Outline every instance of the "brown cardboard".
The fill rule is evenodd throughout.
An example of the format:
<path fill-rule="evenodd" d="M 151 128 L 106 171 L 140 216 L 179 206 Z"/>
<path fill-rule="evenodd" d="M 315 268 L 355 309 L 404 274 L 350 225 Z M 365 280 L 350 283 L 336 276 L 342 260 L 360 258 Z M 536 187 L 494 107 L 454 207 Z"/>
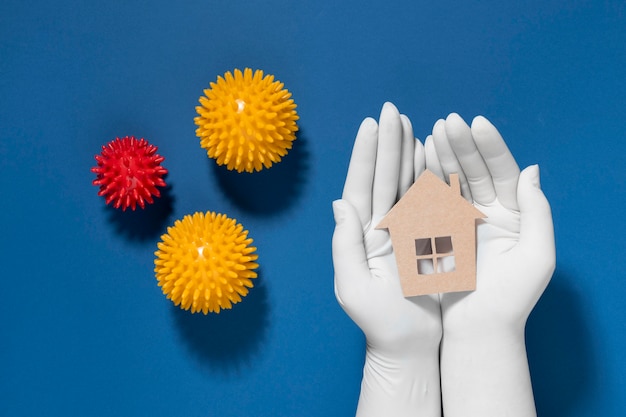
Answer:
<path fill-rule="evenodd" d="M 426 170 L 386 215 L 376 228 L 389 230 L 398 268 L 402 288 L 405 297 L 428 294 L 476 290 L 476 219 L 487 217 L 461 196 L 458 175 L 450 174 L 450 187 L 430 171 Z M 432 271 L 435 265 L 439 265 L 438 272 Z M 455 269 L 449 270 L 452 263 Z"/>

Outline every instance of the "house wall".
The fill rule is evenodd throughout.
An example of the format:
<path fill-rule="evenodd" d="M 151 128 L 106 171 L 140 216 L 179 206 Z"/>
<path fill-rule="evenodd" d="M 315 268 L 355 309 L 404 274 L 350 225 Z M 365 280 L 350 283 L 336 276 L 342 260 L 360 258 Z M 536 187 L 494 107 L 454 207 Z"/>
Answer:
<path fill-rule="evenodd" d="M 437 221 L 427 222 L 428 226 L 425 231 L 418 234 L 408 234 L 406 230 L 401 231 L 391 230 L 392 241 L 397 260 L 405 293 L 413 295 L 444 292 L 448 290 L 465 291 L 475 288 L 475 264 L 476 260 L 475 241 L 475 228 L 470 224 L 460 224 L 456 227 L 449 228 L 449 226 L 458 224 L 445 219 L 437 219 Z M 415 250 L 415 239 L 426 237 L 442 237 L 451 236 L 452 240 L 456 269 L 452 272 L 423 275 L 418 274 L 417 265 L 417 258 Z M 436 229 L 436 223 L 446 228 Z M 468 244 L 461 244 L 464 240 Z M 443 292 L 442 288 L 448 289 Z"/>

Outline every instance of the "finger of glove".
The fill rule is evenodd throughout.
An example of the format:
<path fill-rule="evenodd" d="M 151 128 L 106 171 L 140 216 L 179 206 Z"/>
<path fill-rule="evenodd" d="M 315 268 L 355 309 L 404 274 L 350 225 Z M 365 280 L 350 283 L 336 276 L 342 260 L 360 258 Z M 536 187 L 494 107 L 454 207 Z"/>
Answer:
<path fill-rule="evenodd" d="M 343 199 L 349 201 L 356 210 L 359 218 L 363 226 L 367 225 L 371 220 L 372 208 L 372 195 L 374 176 L 375 172 L 378 141 L 378 126 L 375 120 L 371 118 L 366 118 L 361 124 L 356 137 L 352 152 L 342 196 Z"/>
<path fill-rule="evenodd" d="M 446 128 L 447 122 L 441 118 L 434 125 L 432 133 L 433 139 L 437 154 L 447 182 L 449 182 L 449 176 L 454 173 L 458 174 L 461 188 L 461 193 L 465 199 L 471 202 L 472 200 L 472 196 L 464 173 L 460 163 L 451 146 L 447 137 Z"/>
<path fill-rule="evenodd" d="M 399 185 L 398 194 L 396 199 L 400 199 L 414 182 L 414 157 L 416 142 L 410 120 L 406 115 L 400 115 L 402 126 L 402 136 L 401 155 L 399 179 Z"/>
<path fill-rule="evenodd" d="M 436 175 L 443 181 L 445 181 L 444 173 L 437 153 L 432 135 L 428 135 L 425 140 L 424 147 L 426 168 L 432 172 Z"/>
<path fill-rule="evenodd" d="M 426 163 L 425 150 L 424 146 L 421 141 L 415 139 L 414 160 L 414 181 L 425 171 L 426 167 Z"/>
<path fill-rule="evenodd" d="M 471 130 L 476 146 L 485 162 L 491 176 L 495 192 L 498 199 L 501 204 L 508 209 L 519 210 L 517 199 L 517 185 L 520 169 L 499 132 L 487 119 L 482 116 L 477 116 L 472 123 Z"/>
<path fill-rule="evenodd" d="M 491 203 L 495 200 L 496 195 L 489 171 L 473 139 L 471 129 L 467 123 L 456 113 L 452 113 L 446 118 L 445 127 L 445 132 L 449 143 L 461 167 L 466 179 L 466 183 L 469 187 L 474 202 L 485 205 Z"/>
<path fill-rule="evenodd" d="M 383 107 L 380 116 L 378 132 L 378 144 L 373 188 L 372 211 L 372 219 L 381 219 L 390 210 L 397 200 L 396 200 L 398 189 L 401 155 L 402 137 L 402 125 L 399 112 L 393 104 L 386 102 Z"/>
<path fill-rule="evenodd" d="M 536 164 L 523 170 L 520 175 L 517 189 L 520 214 L 520 227 L 519 248 L 529 261 L 532 266 L 544 274 L 543 279 L 549 279 L 554 271 L 556 260 L 554 230 L 551 209 L 548 201 L 540 187 L 539 169 Z"/>
<path fill-rule="evenodd" d="M 335 200 L 333 204 L 333 211 L 336 224 L 332 240 L 332 255 L 335 274 L 335 289 L 337 297 L 342 304 L 363 285 L 365 280 L 371 276 L 369 268 L 364 244 L 363 231 L 355 208 L 347 200 Z"/>

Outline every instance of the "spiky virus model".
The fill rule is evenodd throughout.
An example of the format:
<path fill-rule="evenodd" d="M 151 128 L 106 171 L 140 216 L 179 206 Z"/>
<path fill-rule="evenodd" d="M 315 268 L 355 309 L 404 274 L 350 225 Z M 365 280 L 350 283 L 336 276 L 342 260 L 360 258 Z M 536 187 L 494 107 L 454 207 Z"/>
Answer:
<path fill-rule="evenodd" d="M 102 153 L 95 156 L 98 165 L 90 170 L 98 176 L 92 184 L 100 187 L 98 195 L 104 197 L 106 204 L 113 204 L 113 207 L 125 210 L 129 207 L 133 210 L 139 205 L 143 209 L 147 203 L 151 204 L 154 202 L 153 197 L 160 197 L 160 192 L 158 188 L 166 185 L 163 178 L 168 171 L 160 165 L 164 158 L 156 153 L 158 148 L 142 138 L 137 140 L 133 135 L 122 138 L 117 138 L 102 147 Z"/>
<path fill-rule="evenodd" d="M 292 143 L 296 138 L 295 133 L 298 129 L 296 122 L 299 118 L 295 110 L 296 106 L 290 92 L 283 88 L 284 84 L 275 80 L 273 75 L 263 75 L 263 71 L 246 68 L 243 72 L 236 68 L 233 75 L 229 70 L 223 77 L 219 76 L 216 82 L 210 82 L 210 89 L 203 90 L 205 95 L 199 98 L 200 106 L 195 107 L 198 114 L 194 121 L 198 127 L 196 133 L 200 140 L 201 146 L 206 150 L 209 157 L 215 159 L 218 165 L 226 165 L 229 170 L 252 172 L 267 168 L 280 161 L 292 147 Z"/>
<path fill-rule="evenodd" d="M 162 237 L 162 241 L 157 244 L 158 249 L 155 253 L 155 274 L 163 293 L 178 306 L 193 313 L 202 311 L 205 315 L 209 312 L 219 313 L 221 309 L 229 309 L 248 294 L 248 289 L 253 287 L 252 279 L 257 278 L 257 273 L 253 270 L 258 268 L 256 248 L 250 245 L 253 241 L 248 235 L 248 231 L 234 219 L 222 214 L 197 212 L 192 215 L 187 215 L 181 220 L 177 220 Z"/>

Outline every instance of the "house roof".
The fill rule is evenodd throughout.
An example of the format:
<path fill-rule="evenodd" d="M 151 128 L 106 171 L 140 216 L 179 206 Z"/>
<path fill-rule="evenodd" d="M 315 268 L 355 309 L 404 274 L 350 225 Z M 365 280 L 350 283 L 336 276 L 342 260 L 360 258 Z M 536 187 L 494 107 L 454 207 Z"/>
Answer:
<path fill-rule="evenodd" d="M 449 186 L 436 175 L 429 170 L 425 170 L 405 194 L 387 214 L 378 225 L 377 228 L 395 228 L 399 226 L 405 228 L 412 228 L 427 223 L 435 226 L 443 222 L 448 223 L 452 221 L 463 223 L 470 219 L 482 218 L 487 217 L 461 196 L 457 174 L 450 174 L 450 181 L 453 186 Z"/>

